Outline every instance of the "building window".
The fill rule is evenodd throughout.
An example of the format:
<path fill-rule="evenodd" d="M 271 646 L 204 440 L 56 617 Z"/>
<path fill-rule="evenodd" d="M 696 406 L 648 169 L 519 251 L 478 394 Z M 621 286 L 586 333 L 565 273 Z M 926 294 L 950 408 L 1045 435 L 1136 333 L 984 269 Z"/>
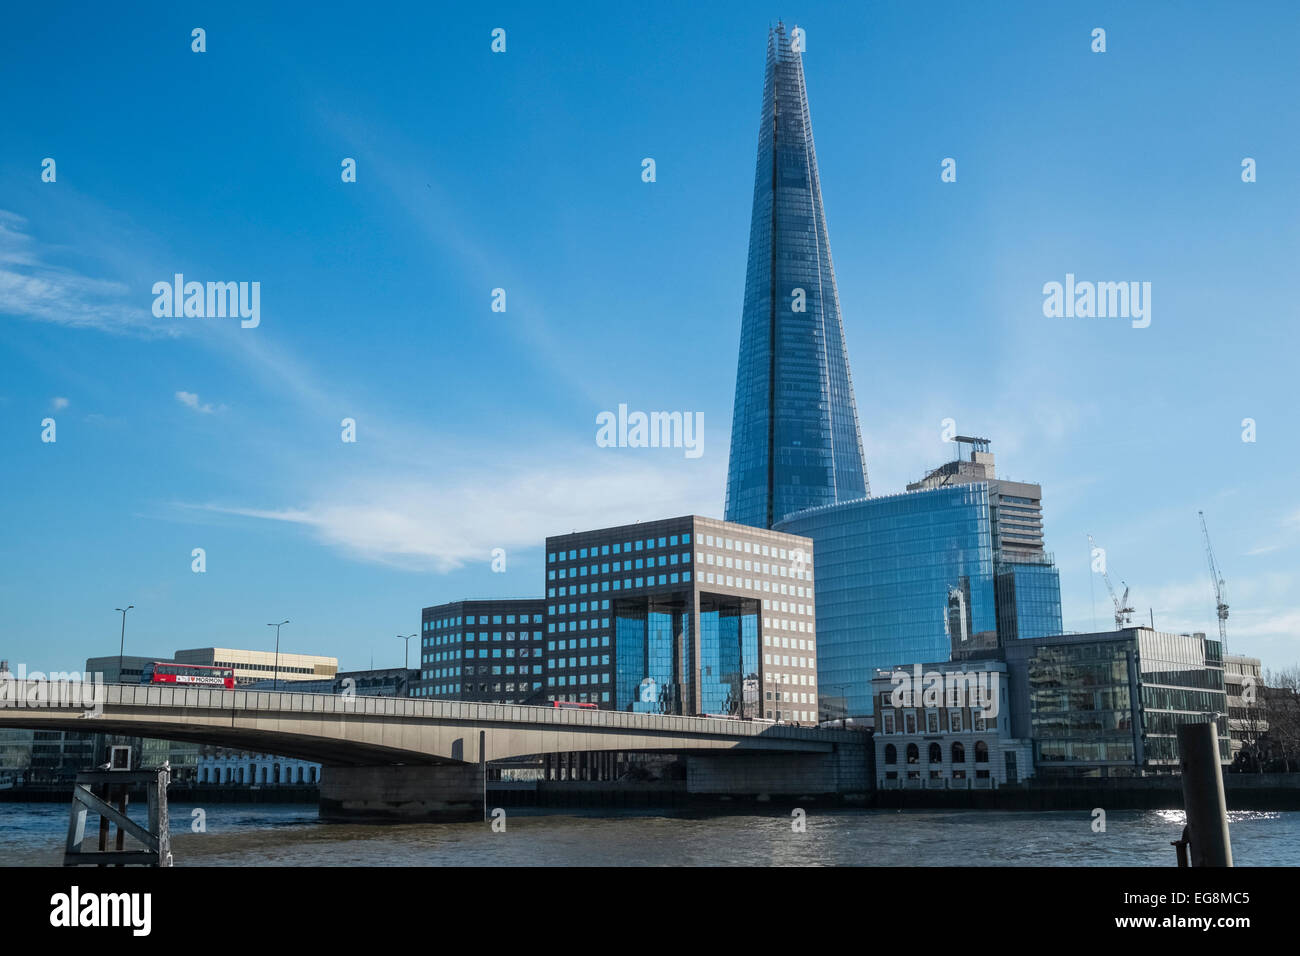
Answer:
<path fill-rule="evenodd" d="M 964 745 L 960 742 L 953 742 L 951 749 L 951 758 L 953 764 L 965 763 L 965 756 Z"/>
<path fill-rule="evenodd" d="M 896 747 L 892 744 L 888 744 L 885 749 L 885 753 L 884 762 L 888 765 L 893 765 L 897 763 L 897 752 Z"/>
<path fill-rule="evenodd" d="M 980 763 L 989 763 L 989 753 L 987 744 L 983 741 L 977 741 L 975 745 L 975 762 Z M 980 772 L 987 777 L 987 771 Z"/>
<path fill-rule="evenodd" d="M 930 764 L 942 764 L 942 751 L 940 745 L 933 741 L 929 746 L 928 751 L 928 759 Z"/>
<path fill-rule="evenodd" d="M 915 743 L 911 743 L 907 745 L 906 756 L 908 764 L 919 764 L 919 749 Z"/>

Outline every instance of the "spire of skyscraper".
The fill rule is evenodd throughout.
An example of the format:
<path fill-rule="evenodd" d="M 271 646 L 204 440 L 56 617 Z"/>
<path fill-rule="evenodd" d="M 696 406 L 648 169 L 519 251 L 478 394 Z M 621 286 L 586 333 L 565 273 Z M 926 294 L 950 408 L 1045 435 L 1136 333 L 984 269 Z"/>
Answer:
<path fill-rule="evenodd" d="M 869 496 L 869 487 L 825 220 L 802 64 L 802 33 L 779 24 L 770 30 L 755 181 L 725 509 L 727 520 L 766 528 L 802 509 Z"/>

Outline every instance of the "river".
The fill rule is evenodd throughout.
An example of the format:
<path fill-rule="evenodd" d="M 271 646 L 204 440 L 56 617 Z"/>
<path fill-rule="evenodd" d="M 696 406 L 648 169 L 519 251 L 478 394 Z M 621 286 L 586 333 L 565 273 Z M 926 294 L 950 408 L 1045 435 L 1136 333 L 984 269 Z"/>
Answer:
<path fill-rule="evenodd" d="M 684 811 L 597 811 L 506 809 L 503 831 L 494 832 L 490 823 L 416 824 L 389 826 L 321 824 L 314 805 L 217 805 L 204 809 L 201 821 L 190 806 L 172 804 L 170 817 L 176 866 L 458 866 L 592 865 L 597 866 L 729 865 L 752 866 L 852 865 L 1173 866 L 1176 861 L 1170 842 L 1180 837 L 1183 821 L 1182 811 L 1116 811 L 1107 815 L 1105 832 L 1094 832 L 1092 815 L 1084 812 L 834 810 L 809 813 L 803 832 L 796 832 L 788 815 L 759 813 L 718 815 Z M 60 865 L 69 807 L 60 803 L 0 804 L 0 866 Z M 1300 812 L 1239 812 L 1229 814 L 1234 862 L 1240 866 L 1300 865 Z M 86 845 L 94 846 L 97 821 L 93 818 Z"/>

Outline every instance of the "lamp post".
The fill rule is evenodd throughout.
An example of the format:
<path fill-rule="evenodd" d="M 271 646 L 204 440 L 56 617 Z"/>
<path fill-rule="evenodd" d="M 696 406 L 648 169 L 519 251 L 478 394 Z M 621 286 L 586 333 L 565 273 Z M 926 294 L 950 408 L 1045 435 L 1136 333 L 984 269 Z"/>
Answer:
<path fill-rule="evenodd" d="M 402 639 L 405 643 L 404 668 L 400 684 L 403 689 L 407 691 L 407 696 L 409 696 L 409 688 L 406 687 L 409 671 L 409 640 L 418 636 L 418 632 L 410 635 L 396 635 L 397 639 Z"/>
<path fill-rule="evenodd" d="M 278 665 L 279 645 L 280 627 L 290 622 L 286 620 L 275 624 L 270 624 L 266 625 L 276 627 L 275 671 L 274 684 L 274 689 L 278 691 Z"/>
<path fill-rule="evenodd" d="M 114 609 L 122 614 L 121 627 L 121 632 L 119 656 L 119 661 L 118 684 L 123 683 L 123 666 L 124 644 L 124 633 L 126 612 L 135 606 L 129 605 L 124 609 L 119 607 Z"/>
<path fill-rule="evenodd" d="M 418 636 L 418 632 L 410 635 L 396 635 L 397 639 L 401 639 L 405 641 L 405 647 L 406 651 L 404 655 L 404 669 L 409 669 L 409 640 Z"/>

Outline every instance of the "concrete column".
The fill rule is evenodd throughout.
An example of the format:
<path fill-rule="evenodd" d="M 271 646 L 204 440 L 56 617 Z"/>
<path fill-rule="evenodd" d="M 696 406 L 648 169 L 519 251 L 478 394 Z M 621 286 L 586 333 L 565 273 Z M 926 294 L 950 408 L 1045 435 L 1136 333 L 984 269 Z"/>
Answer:
<path fill-rule="evenodd" d="M 321 772 L 319 814 L 323 822 L 404 822 L 427 821 L 439 822 L 481 820 L 483 813 L 483 774 L 477 763 L 425 766 L 326 767 Z"/>

